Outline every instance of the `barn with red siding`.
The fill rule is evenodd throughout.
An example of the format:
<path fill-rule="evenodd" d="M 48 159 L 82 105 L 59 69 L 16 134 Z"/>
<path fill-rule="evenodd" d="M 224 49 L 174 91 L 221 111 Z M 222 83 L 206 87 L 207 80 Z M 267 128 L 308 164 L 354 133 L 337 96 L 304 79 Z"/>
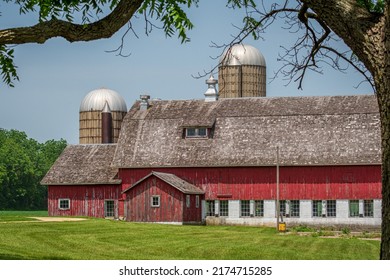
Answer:
<path fill-rule="evenodd" d="M 210 78 L 205 100 L 149 100 L 149 96 L 141 96 L 141 101 L 135 102 L 122 121 L 117 144 L 99 144 L 69 145 L 41 182 L 49 187 L 49 216 L 71 215 L 116 218 L 136 222 L 272 225 L 276 224 L 276 214 L 279 210 L 288 223 L 322 225 L 379 227 L 381 223 L 381 174 L 380 119 L 375 95 L 311 97 L 280 97 L 276 98 L 254 97 L 217 98 L 215 87 L 217 81 Z M 277 184 L 280 191 L 280 208 L 276 210 Z M 279 184 L 275 178 L 279 165 Z M 105 100 L 99 100 L 102 108 Z M 112 109 L 116 105 L 108 104 Z"/>
<path fill-rule="evenodd" d="M 133 184 L 127 189 L 122 192 L 126 195 L 125 208 L 125 215 L 128 221 L 176 223 L 182 224 L 197 223 L 201 222 L 201 200 L 204 200 L 204 191 L 172 174 L 153 171 L 137 182 Z"/>

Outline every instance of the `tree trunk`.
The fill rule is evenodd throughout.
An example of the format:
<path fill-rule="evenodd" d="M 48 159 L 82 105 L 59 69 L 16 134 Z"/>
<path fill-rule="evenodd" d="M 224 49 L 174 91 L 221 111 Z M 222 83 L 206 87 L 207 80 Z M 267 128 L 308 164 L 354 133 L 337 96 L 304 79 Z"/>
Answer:
<path fill-rule="evenodd" d="M 380 103 L 381 126 L 382 148 L 382 234 L 380 255 L 380 259 L 385 260 L 390 260 L 390 101 L 388 95 L 389 89 L 390 77 L 388 74 L 387 83 L 383 90 L 383 94 L 379 94 L 386 97 L 379 102 Z"/>

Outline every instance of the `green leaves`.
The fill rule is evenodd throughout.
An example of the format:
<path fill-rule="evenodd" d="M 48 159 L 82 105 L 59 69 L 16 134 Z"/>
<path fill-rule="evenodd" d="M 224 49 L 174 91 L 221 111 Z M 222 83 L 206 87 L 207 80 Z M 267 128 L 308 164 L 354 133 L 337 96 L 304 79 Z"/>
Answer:
<path fill-rule="evenodd" d="M 61 140 L 57 141 L 51 140 L 44 143 L 39 143 L 32 139 L 28 138 L 24 132 L 13 130 L 6 130 L 0 129 L 0 210 L 9 209 L 45 209 L 47 202 L 47 188 L 40 185 L 40 181 L 65 147 L 67 144 L 65 140 Z"/>
<path fill-rule="evenodd" d="M 183 7 L 189 8 L 198 3 L 198 0 L 181 0 L 177 1 L 171 0 L 146 0 L 143 4 L 139 10 L 139 13 L 143 14 L 157 20 L 160 20 L 163 24 L 163 29 L 166 35 L 170 37 L 177 33 L 178 37 L 181 41 L 183 43 L 190 41 L 190 39 L 187 34 L 187 31 L 192 29 L 194 26 L 188 17 Z"/>
<path fill-rule="evenodd" d="M 11 87 L 14 87 L 14 83 L 12 83 L 16 80 L 20 80 L 17 74 L 16 67 L 13 61 L 14 57 L 14 50 L 9 48 L 8 47 L 4 45 L 0 45 L 0 62 L 1 72 L 2 78 L 4 83 Z"/>
<path fill-rule="evenodd" d="M 384 11 L 385 5 L 385 1 L 387 0 L 357 0 L 358 4 L 366 8 L 369 12 L 382 14 Z"/>

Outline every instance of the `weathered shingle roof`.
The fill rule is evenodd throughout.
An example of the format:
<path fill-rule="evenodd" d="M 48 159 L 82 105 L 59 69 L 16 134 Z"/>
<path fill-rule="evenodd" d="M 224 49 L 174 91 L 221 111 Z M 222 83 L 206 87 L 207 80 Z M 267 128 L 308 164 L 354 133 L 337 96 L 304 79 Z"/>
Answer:
<path fill-rule="evenodd" d="M 206 102 L 202 100 L 172 101 L 150 101 L 151 107 L 146 111 L 138 111 L 139 103 L 135 104 L 124 120 L 120 137 L 112 166 L 126 168 L 159 167 L 246 166 L 267 166 L 276 164 L 276 146 L 280 147 L 280 164 L 285 165 L 337 165 L 380 164 L 380 122 L 376 98 L 372 95 L 355 96 L 301 97 L 221 99 L 215 102 Z M 212 139 L 183 139 L 183 128 L 193 126 L 212 127 Z"/>
<path fill-rule="evenodd" d="M 69 145 L 63 152 L 53 165 L 41 182 L 44 185 L 73 185 L 96 184 L 118 184 L 122 181 L 115 178 L 119 169 L 110 166 L 116 148 L 116 144 L 105 144 L 103 145 Z"/>
<path fill-rule="evenodd" d="M 121 193 L 124 193 L 136 186 L 147 179 L 148 178 L 152 176 L 155 176 L 160 179 L 177 189 L 181 192 L 185 194 L 204 194 L 204 191 L 198 188 L 194 185 L 180 178 L 173 174 L 160 172 L 152 171 L 151 173 L 141 179 L 125 190 Z"/>

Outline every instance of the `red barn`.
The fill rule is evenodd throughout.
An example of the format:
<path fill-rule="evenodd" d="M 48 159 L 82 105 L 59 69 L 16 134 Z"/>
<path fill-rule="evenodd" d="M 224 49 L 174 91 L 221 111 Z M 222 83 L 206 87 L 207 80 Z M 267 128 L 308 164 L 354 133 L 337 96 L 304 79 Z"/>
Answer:
<path fill-rule="evenodd" d="M 228 50 L 222 57 L 219 68 L 220 94 L 216 89 L 217 81 L 212 77 L 205 82 L 209 85 L 204 100 L 191 100 L 171 101 L 149 100 L 149 96 L 141 96 L 141 101 L 136 102 L 128 112 L 124 100 L 115 92 L 105 89 L 93 91 L 85 97 L 80 106 L 80 142 L 92 145 L 70 145 L 62 154 L 42 181 L 49 186 L 49 215 L 78 215 L 121 218 L 131 221 L 175 223 L 192 223 L 274 225 L 279 211 L 289 223 L 328 225 L 381 226 L 381 177 L 380 120 L 375 95 L 350 96 L 266 98 L 265 59 L 256 48 L 245 45 L 237 45 Z M 117 144 L 96 144 L 104 130 L 104 142 L 117 142 Z M 277 209 L 277 184 L 280 191 L 280 209 Z M 277 181 L 277 166 L 279 166 L 279 185 Z"/>
<path fill-rule="evenodd" d="M 201 220 L 201 200 L 203 200 L 204 191 L 172 174 L 152 171 L 151 173 L 130 186 L 129 188 L 123 191 L 126 195 L 125 215 L 129 221 L 148 222 L 190 223 L 199 223 Z"/>
<path fill-rule="evenodd" d="M 275 223 L 276 203 L 276 148 L 280 149 L 280 187 L 281 211 L 289 223 L 332 225 L 346 225 L 379 226 L 381 222 L 381 178 L 379 117 L 375 96 L 335 96 L 331 97 L 267 98 L 236 98 L 207 102 L 202 100 L 164 101 L 148 101 L 144 108 L 137 101 L 124 118 L 118 143 L 105 145 L 74 145 L 67 148 L 48 173 L 42 183 L 49 185 L 49 215 L 81 215 L 101 217 L 109 216 L 122 217 L 129 221 L 184 223 L 200 222 L 224 224 L 270 225 Z"/>

